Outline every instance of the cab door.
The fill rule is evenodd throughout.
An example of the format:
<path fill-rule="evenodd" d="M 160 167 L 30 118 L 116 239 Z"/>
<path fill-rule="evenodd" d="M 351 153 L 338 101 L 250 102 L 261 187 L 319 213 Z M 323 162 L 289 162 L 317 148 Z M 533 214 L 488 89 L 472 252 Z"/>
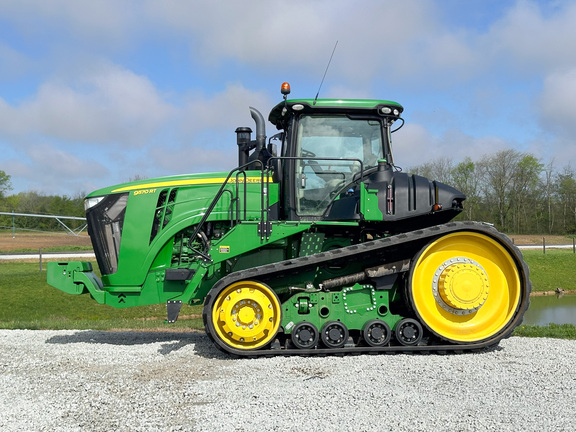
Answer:
<path fill-rule="evenodd" d="M 363 171 L 376 166 L 383 154 L 381 122 L 377 119 L 352 119 L 344 115 L 301 115 L 295 125 L 292 138 L 293 145 L 293 158 L 287 166 L 290 172 L 290 220 L 323 220 L 329 206 L 350 188 L 354 182 L 360 178 Z"/>

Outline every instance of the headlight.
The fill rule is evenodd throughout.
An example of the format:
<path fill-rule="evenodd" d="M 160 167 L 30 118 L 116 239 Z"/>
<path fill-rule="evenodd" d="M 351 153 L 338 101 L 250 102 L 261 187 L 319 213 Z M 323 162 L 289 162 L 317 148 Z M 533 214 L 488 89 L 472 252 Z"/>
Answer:
<path fill-rule="evenodd" d="M 85 199 L 84 204 L 85 211 L 93 207 L 103 200 L 105 197 L 106 196 L 102 196 L 100 197 L 94 197 Z"/>

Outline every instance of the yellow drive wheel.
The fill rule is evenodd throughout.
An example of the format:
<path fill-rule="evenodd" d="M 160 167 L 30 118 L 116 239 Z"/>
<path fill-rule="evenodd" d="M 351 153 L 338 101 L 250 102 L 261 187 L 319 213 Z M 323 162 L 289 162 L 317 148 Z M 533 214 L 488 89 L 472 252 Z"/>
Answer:
<path fill-rule="evenodd" d="M 230 285 L 221 291 L 216 298 L 212 310 L 212 319 L 216 336 L 229 347 L 245 350 L 257 349 L 272 341 L 279 329 L 281 320 L 281 307 L 277 294 L 267 286 L 261 283 L 253 281 L 241 281 Z"/>
<path fill-rule="evenodd" d="M 521 285 L 518 267 L 510 253 L 497 240 L 486 235 L 474 232 L 457 232 L 440 237 L 426 246 L 417 257 L 411 271 L 409 286 L 409 296 L 415 312 L 429 330 L 443 338 L 456 343 L 475 342 L 486 340 L 503 329 L 512 321 L 521 301 Z"/>

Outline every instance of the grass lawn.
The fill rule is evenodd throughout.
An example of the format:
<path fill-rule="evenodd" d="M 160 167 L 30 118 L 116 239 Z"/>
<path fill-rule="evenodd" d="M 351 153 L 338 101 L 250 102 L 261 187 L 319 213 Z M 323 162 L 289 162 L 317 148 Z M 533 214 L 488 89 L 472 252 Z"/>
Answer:
<path fill-rule="evenodd" d="M 567 291 L 576 291 L 576 256 L 571 249 L 548 249 L 544 255 L 541 250 L 527 250 L 523 251 L 524 258 L 530 269 L 530 277 L 534 292 L 543 291 L 553 291 L 557 288 L 561 288 Z"/>
<path fill-rule="evenodd" d="M 89 295 L 70 295 L 50 286 L 46 282 L 46 271 L 40 272 L 37 263 L 0 262 L 0 328 L 9 329 L 136 329 L 202 329 L 201 306 L 183 306 L 181 313 L 181 320 L 174 324 L 165 324 L 166 316 L 166 305 L 158 305 L 119 309 L 106 305 L 97 304 Z M 96 262 L 92 265 L 97 268 Z"/>
<path fill-rule="evenodd" d="M 115 329 L 180 330 L 202 330 L 201 306 L 183 306 L 178 322 L 174 324 L 165 324 L 166 316 L 165 304 L 121 309 L 98 304 L 87 295 L 73 296 L 62 292 L 46 284 L 46 271 L 40 272 L 38 263 L 0 262 L 0 329 L 86 329 L 109 330 Z M 524 251 L 524 257 L 530 268 L 530 275 L 533 285 L 533 291 L 552 291 L 558 287 L 567 290 L 576 290 L 576 255 L 570 250 L 550 250 L 545 254 L 540 251 Z M 571 325 L 561 326 L 552 325 L 545 327 L 521 326 L 516 329 L 515 335 L 529 336 L 576 338 L 576 327 Z M 97 268 L 96 262 L 92 265 Z"/>
<path fill-rule="evenodd" d="M 559 325 L 557 324 L 550 324 L 546 326 L 533 326 L 521 325 L 516 328 L 514 332 L 514 336 L 529 337 L 545 337 L 561 339 L 576 339 L 576 326 L 568 324 Z"/>

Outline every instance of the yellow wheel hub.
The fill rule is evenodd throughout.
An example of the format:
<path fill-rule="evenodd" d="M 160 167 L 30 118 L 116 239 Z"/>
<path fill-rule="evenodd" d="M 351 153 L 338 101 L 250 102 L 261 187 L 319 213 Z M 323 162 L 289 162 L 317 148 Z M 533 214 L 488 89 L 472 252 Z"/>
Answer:
<path fill-rule="evenodd" d="M 432 332 L 447 340 L 458 343 L 483 341 L 496 334 L 507 326 L 513 319 L 521 300 L 521 285 L 518 267 L 510 253 L 498 240 L 487 235 L 474 232 L 458 232 L 443 236 L 433 241 L 421 251 L 411 270 L 409 291 L 412 307 L 425 326 Z"/>
<path fill-rule="evenodd" d="M 250 325 L 257 322 L 256 318 L 260 317 L 260 313 L 259 309 L 257 305 L 253 306 L 250 303 L 249 305 L 241 307 L 239 311 L 237 309 L 237 315 L 238 323 L 242 325 Z"/>
<path fill-rule="evenodd" d="M 472 260 L 464 257 L 460 257 L 450 260 L 442 264 L 437 273 L 440 273 L 439 277 L 434 279 L 432 286 L 440 305 L 445 309 L 456 314 L 465 314 L 474 312 L 486 301 L 489 291 L 489 281 L 488 276 L 484 270 L 479 264 Z"/>
<path fill-rule="evenodd" d="M 212 311 L 212 319 L 217 336 L 228 345 L 234 348 L 245 349 L 254 349 L 259 348 L 272 341 L 279 330 L 281 314 L 280 305 L 277 295 L 266 285 L 252 281 L 241 281 L 226 287 L 216 298 Z"/>

